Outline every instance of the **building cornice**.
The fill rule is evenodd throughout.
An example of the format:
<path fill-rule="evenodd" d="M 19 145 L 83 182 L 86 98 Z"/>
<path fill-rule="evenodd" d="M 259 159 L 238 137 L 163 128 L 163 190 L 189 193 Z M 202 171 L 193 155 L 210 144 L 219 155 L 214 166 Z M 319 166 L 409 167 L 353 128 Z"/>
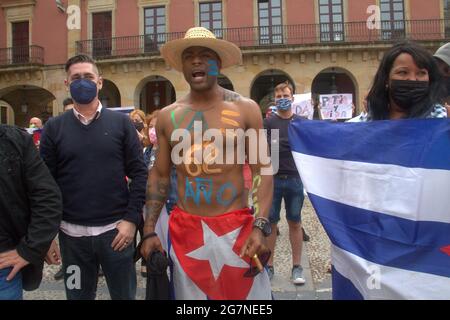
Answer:
<path fill-rule="evenodd" d="M 1 1 L 3 2 L 0 6 L 2 8 L 9 8 L 27 6 L 35 6 L 37 1 L 35 0 L 18 0 L 14 1 L 10 0 L 5 0 Z"/>

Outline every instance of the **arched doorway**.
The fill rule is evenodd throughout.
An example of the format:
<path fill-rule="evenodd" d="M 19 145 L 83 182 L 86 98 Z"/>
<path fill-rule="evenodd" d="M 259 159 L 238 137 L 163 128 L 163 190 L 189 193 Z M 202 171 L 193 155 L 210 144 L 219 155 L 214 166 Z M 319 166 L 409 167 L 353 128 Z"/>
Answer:
<path fill-rule="evenodd" d="M 0 100 L 0 124 L 13 124 L 14 122 L 14 111 L 13 109 L 6 101 Z"/>
<path fill-rule="evenodd" d="M 113 107 L 121 107 L 121 97 L 120 92 L 117 87 L 112 81 L 105 79 L 103 79 L 103 86 L 101 90 L 99 92 L 99 99 L 104 107 L 108 108 Z"/>
<path fill-rule="evenodd" d="M 10 117 L 9 123 L 22 127 L 28 127 L 29 121 L 32 117 L 38 117 L 45 123 L 53 114 L 53 103 L 55 99 L 54 95 L 45 89 L 39 87 L 28 85 L 21 85 L 19 86 L 14 86 L 6 88 L 0 90 L 0 99 L 6 102 L 12 109 L 12 121 Z"/>
<path fill-rule="evenodd" d="M 136 104 L 143 111 L 148 114 L 158 109 L 161 109 L 170 104 L 176 101 L 176 95 L 174 87 L 170 81 L 164 77 L 157 75 L 155 75 L 150 77 L 143 79 L 136 89 L 138 93 L 138 100 Z"/>
<path fill-rule="evenodd" d="M 274 94 L 274 88 L 279 84 L 286 81 L 290 82 L 294 88 L 295 92 L 295 84 L 290 76 L 286 73 L 280 70 L 275 69 L 271 69 L 263 72 L 256 76 L 253 82 L 251 89 L 251 98 L 258 103 L 261 109 L 263 114 L 265 114 L 268 107 L 274 104 L 273 98 Z"/>
<path fill-rule="evenodd" d="M 344 69 L 335 67 L 331 67 L 323 70 L 314 78 L 312 85 L 312 95 L 315 102 L 317 103 L 320 95 L 329 94 L 352 94 L 352 99 L 355 106 L 358 106 L 357 92 L 356 83 L 355 79 L 351 73 Z"/>
<path fill-rule="evenodd" d="M 222 87 L 228 90 L 233 91 L 234 91 L 234 87 L 232 83 L 229 79 L 229 78 L 222 74 L 221 73 L 218 77 L 218 84 Z"/>

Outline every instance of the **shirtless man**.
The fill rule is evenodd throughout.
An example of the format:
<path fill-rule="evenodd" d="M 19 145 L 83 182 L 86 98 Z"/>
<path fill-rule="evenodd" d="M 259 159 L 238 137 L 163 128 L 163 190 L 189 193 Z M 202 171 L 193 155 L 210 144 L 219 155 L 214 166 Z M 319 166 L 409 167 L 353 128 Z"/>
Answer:
<path fill-rule="evenodd" d="M 161 48 L 161 54 L 172 67 L 182 73 L 190 86 L 190 93 L 173 104 L 160 111 L 156 127 L 159 149 L 155 164 L 149 176 L 146 206 L 147 211 L 141 253 L 146 258 L 154 250 L 163 251 L 161 241 L 154 231 L 161 210 L 167 198 L 170 184 L 169 174 L 173 162 L 177 167 L 178 205 L 169 215 L 169 254 L 174 264 L 175 299 L 271 299 L 270 284 L 266 271 L 259 273 L 255 266 L 260 262 L 265 263 L 269 257 L 265 238 L 271 232 L 268 217 L 272 199 L 273 185 L 272 174 L 267 174 L 271 161 L 262 162 L 262 157 L 257 156 L 255 161 L 251 154 L 260 155 L 259 148 L 267 152 L 267 142 L 264 135 L 256 135 L 256 140 L 239 139 L 238 131 L 258 131 L 263 128 L 261 112 L 256 103 L 218 85 L 217 78 L 219 69 L 239 63 L 241 56 L 240 49 L 230 42 L 216 39 L 209 30 L 202 28 L 193 28 L 188 30 L 184 39 L 171 41 Z M 255 220 L 247 206 L 247 201 L 244 197 L 244 178 L 242 172 L 243 161 L 238 161 L 239 141 L 244 141 L 245 154 L 249 155 L 253 179 L 253 197 Z M 223 136 L 223 144 L 218 138 L 212 139 L 205 136 L 218 134 Z M 233 159 L 229 162 L 229 150 L 227 144 L 232 146 Z M 217 159 L 221 153 L 224 159 L 222 163 Z"/>

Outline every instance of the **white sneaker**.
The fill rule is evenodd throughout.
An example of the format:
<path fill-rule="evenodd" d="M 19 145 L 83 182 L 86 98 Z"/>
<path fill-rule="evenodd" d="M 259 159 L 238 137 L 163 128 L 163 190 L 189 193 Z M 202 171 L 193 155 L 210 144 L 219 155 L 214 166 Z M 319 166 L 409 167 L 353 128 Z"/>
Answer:
<path fill-rule="evenodd" d="M 297 285 L 305 284 L 306 280 L 304 279 L 302 275 L 303 269 L 301 266 L 296 266 L 292 268 L 292 274 L 291 278 L 293 283 Z"/>

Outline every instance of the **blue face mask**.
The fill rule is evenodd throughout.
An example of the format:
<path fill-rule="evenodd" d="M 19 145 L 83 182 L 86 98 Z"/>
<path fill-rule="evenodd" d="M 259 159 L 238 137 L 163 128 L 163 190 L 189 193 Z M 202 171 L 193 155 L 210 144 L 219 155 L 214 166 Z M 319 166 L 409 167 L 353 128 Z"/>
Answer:
<path fill-rule="evenodd" d="M 292 103 L 293 102 L 289 99 L 283 98 L 276 101 L 276 106 L 278 110 L 282 111 L 286 111 L 290 109 L 291 109 Z"/>
<path fill-rule="evenodd" d="M 70 84 L 70 89 L 71 97 L 79 104 L 89 104 L 94 100 L 97 95 L 97 87 L 96 83 L 90 80 L 86 79 L 77 79 Z"/>

